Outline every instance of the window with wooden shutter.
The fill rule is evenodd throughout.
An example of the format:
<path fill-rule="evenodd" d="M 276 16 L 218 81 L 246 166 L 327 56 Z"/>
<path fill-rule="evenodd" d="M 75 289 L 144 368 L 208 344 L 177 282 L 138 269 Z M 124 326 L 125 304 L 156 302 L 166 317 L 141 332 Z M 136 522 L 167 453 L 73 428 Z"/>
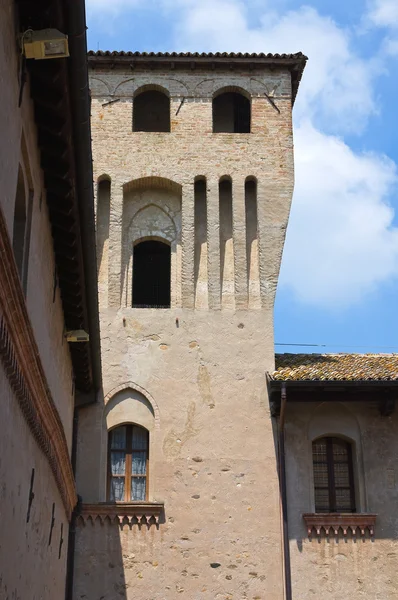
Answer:
<path fill-rule="evenodd" d="M 111 501 L 120 502 L 143 501 L 147 501 L 147 482 L 148 466 L 149 444 L 149 432 L 145 429 L 136 425 L 123 425 L 110 431 L 109 435 L 108 456 L 108 496 Z"/>
<path fill-rule="evenodd" d="M 342 439 L 335 437 L 323 437 L 313 442 L 312 448 L 315 496 L 315 511 L 329 513 L 345 513 L 356 512 L 352 454 L 352 447 L 350 443 Z"/>

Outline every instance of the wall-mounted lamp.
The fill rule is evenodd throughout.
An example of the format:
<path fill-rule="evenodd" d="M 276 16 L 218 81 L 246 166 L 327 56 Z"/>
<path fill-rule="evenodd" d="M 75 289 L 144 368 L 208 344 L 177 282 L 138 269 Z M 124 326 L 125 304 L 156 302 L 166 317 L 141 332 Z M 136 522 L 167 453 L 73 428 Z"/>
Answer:
<path fill-rule="evenodd" d="M 82 330 L 70 330 L 72 331 L 67 331 L 65 334 L 66 340 L 69 342 L 88 342 L 89 340 L 89 335 L 86 331 Z"/>
<path fill-rule="evenodd" d="M 55 29 L 44 29 L 42 30 L 28 30 L 22 34 L 21 41 L 22 51 L 26 58 L 27 59 L 48 59 L 69 57 L 68 36 Z"/>

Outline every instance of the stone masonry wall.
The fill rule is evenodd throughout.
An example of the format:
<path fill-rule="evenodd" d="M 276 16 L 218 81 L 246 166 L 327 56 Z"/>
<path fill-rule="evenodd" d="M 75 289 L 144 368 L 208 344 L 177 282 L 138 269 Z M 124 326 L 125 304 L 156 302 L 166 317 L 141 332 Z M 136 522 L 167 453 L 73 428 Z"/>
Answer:
<path fill-rule="evenodd" d="M 116 66 L 114 70 L 96 69 L 91 72 L 93 157 L 96 181 L 104 177 L 110 180 L 109 232 L 99 221 L 101 255 L 100 274 L 100 312 L 105 403 L 79 411 L 79 426 L 77 482 L 84 504 L 106 501 L 107 430 L 120 423 L 136 422 L 150 431 L 149 501 L 164 501 L 165 515 L 159 526 L 122 528 L 100 521 L 81 523 L 78 527 L 74 598 L 113 599 L 116 593 L 127 600 L 196 599 L 283 599 L 283 584 L 279 495 L 273 425 L 269 411 L 265 372 L 274 368 L 273 304 L 293 186 L 293 156 L 289 72 L 174 72 L 128 71 Z M 172 300 L 170 309 L 131 309 L 132 246 L 139 238 L 167 239 L 172 251 Z M 252 134 L 212 133 L 212 95 L 223 87 L 242 88 L 252 102 Z M 132 104 L 135 91 L 146 84 L 167 90 L 171 100 L 171 133 L 132 132 Z M 252 201 L 247 216 L 245 208 L 245 182 L 248 177 L 257 179 L 257 225 Z M 194 182 L 205 177 L 206 209 L 195 207 Z M 232 198 L 219 209 L 219 179 L 232 180 Z M 263 94 L 273 90 L 279 114 Z M 146 218 L 136 221 L 137 210 L 146 210 Z M 102 205 L 98 205 L 98 215 L 106 221 Z"/>

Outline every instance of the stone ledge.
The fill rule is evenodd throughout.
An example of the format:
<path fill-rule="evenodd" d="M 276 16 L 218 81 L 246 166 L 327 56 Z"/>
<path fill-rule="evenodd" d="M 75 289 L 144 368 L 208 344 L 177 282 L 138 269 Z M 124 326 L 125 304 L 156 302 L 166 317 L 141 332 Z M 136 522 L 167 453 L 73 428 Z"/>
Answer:
<path fill-rule="evenodd" d="M 317 537 L 321 537 L 322 529 L 328 537 L 330 531 L 337 536 L 340 531 L 346 536 L 348 532 L 352 532 L 352 536 L 356 536 L 357 530 L 360 529 L 360 534 L 363 538 L 368 530 L 370 537 L 374 537 L 374 531 L 376 520 L 376 514 L 362 513 L 304 513 L 303 518 L 307 527 L 308 536 L 311 538 L 314 530 Z"/>
<path fill-rule="evenodd" d="M 145 525 L 149 527 L 153 524 L 158 527 L 164 512 L 164 503 L 152 502 L 134 502 L 130 503 L 109 503 L 87 504 L 82 504 L 79 516 L 83 523 L 90 521 L 94 524 L 98 520 L 102 525 L 106 520 L 111 523 L 116 523 L 123 527 L 123 525 L 136 525 L 140 526 Z"/>

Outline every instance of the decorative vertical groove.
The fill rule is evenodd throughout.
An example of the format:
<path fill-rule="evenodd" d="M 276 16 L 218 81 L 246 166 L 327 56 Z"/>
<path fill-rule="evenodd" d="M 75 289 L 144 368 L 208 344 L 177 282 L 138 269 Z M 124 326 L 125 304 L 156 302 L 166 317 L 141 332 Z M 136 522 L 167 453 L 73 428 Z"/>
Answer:
<path fill-rule="evenodd" d="M 267 204 L 267 192 L 266 188 L 262 182 L 258 180 L 257 185 L 257 215 L 258 237 L 259 265 L 260 292 L 261 304 L 264 308 L 267 304 L 268 291 L 267 284 L 267 252 L 268 242 L 267 238 L 269 228 L 267 222 L 269 218 Z"/>
<path fill-rule="evenodd" d="M 97 256 L 97 263 L 99 295 L 100 306 L 106 307 L 108 305 L 109 271 L 109 239 L 110 209 L 111 181 L 107 177 L 98 181 L 97 190 L 96 230 Z"/>
<path fill-rule="evenodd" d="M 108 307 L 120 307 L 121 303 L 121 261 L 122 223 L 124 199 L 123 186 L 113 186 L 110 201 L 110 221 L 109 228 L 110 232 L 109 239 L 109 270 L 108 279 L 109 283 L 108 294 Z"/>
<path fill-rule="evenodd" d="M 194 308 L 194 267 L 195 225 L 194 213 L 195 209 L 194 186 L 193 182 L 189 184 L 185 183 L 182 188 L 182 204 L 181 208 L 182 212 L 182 306 L 185 308 Z"/>
<path fill-rule="evenodd" d="M 248 306 L 251 309 L 257 309 L 261 307 L 260 294 L 259 269 L 258 236 L 257 201 L 257 182 L 255 178 L 247 177 L 245 183 L 245 205 L 246 227 L 246 251 Z"/>
<path fill-rule="evenodd" d="M 232 194 L 233 222 L 233 241 L 234 253 L 235 275 L 235 305 L 237 309 L 247 308 L 248 300 L 247 275 L 246 242 L 245 196 L 245 181 L 239 177 L 233 180 Z"/>
<path fill-rule="evenodd" d="M 221 307 L 232 310 L 235 309 L 235 274 L 234 251 L 233 226 L 232 187 L 232 181 L 229 175 L 221 178 L 219 185 L 219 207 L 220 239 L 220 281 Z"/>
<path fill-rule="evenodd" d="M 207 231 L 207 200 L 206 179 L 202 177 L 195 180 L 194 193 L 194 201 L 195 205 L 194 214 L 194 227 L 195 231 L 194 246 L 194 289 L 195 299 L 194 304 L 196 309 L 208 309 L 208 254 Z"/>
<path fill-rule="evenodd" d="M 217 179 L 211 179 L 207 181 L 207 232 L 208 254 L 208 281 L 209 309 L 220 309 L 220 238 L 219 215 L 219 184 Z"/>

